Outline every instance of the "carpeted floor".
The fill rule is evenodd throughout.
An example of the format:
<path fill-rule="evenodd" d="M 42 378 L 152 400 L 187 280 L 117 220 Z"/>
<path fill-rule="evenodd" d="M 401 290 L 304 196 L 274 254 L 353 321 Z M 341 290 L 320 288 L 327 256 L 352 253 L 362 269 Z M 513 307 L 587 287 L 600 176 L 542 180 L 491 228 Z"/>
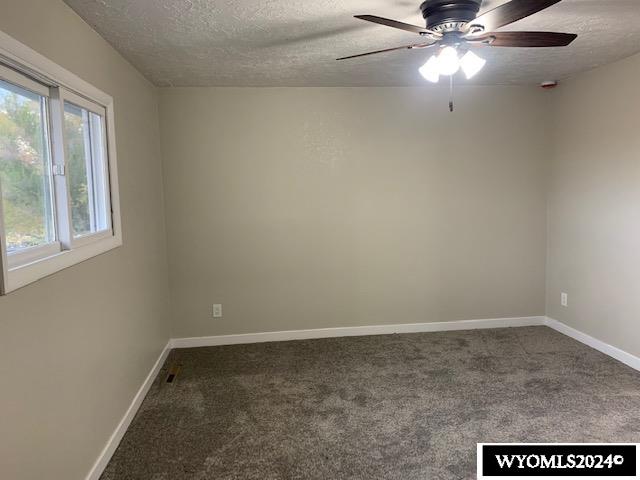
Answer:
<path fill-rule="evenodd" d="M 547 327 L 344 338 L 179 350 L 173 351 L 103 476 L 102 480 L 343 479 L 371 479 L 426 480 L 475 478 L 476 442 L 640 442 L 640 373 Z M 165 383 L 169 364 L 179 364 L 182 368 L 173 384 Z"/>

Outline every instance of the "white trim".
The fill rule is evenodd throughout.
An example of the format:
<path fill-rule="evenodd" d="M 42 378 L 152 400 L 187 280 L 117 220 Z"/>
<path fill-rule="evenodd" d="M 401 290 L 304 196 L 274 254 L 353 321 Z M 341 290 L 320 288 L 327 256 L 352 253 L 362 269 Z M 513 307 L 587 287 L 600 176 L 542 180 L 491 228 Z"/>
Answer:
<path fill-rule="evenodd" d="M 171 339 L 166 346 L 135 396 L 129 407 L 89 472 L 84 480 L 98 480 L 111 459 L 166 359 L 171 349 L 210 346 L 256 343 L 302 339 L 324 338 L 348 336 L 382 335 L 386 334 L 448 331 L 482 329 L 533 326 L 545 325 L 546 317 L 539 317 L 527 317 L 492 319 L 410 324 L 333 328 L 276 332 L 269 332 L 253 334 Z"/>
<path fill-rule="evenodd" d="M 50 87 L 37 82 L 22 74 L 5 66 L 0 64 L 0 79 L 6 82 L 46 98 L 50 97 Z"/>
<path fill-rule="evenodd" d="M 50 101 L 50 122 L 53 160 L 53 165 L 63 173 L 66 173 L 66 147 L 64 135 L 64 127 L 65 123 L 64 112 L 64 102 L 62 89 L 57 88 L 52 90 L 52 95 Z M 71 215 L 71 205 L 69 194 L 68 176 L 63 174 L 58 174 L 53 176 L 54 188 L 54 199 L 56 207 L 57 234 L 64 250 L 69 250 L 72 246 Z"/>
<path fill-rule="evenodd" d="M 636 370 L 640 371 L 640 358 L 618 348 L 606 343 L 578 330 L 550 317 L 546 317 L 545 324 L 549 327 L 582 343 L 603 353 L 623 363 Z"/>
<path fill-rule="evenodd" d="M 7 247 L 5 239 L 4 219 L 3 208 L 3 200 L 2 187 L 0 184 L 0 296 L 7 290 L 8 286 L 8 268 L 4 268 L 8 263 Z"/>
<path fill-rule="evenodd" d="M 9 270 L 7 275 L 8 279 L 6 286 L 5 293 L 10 293 L 29 284 L 46 277 L 84 261 L 121 246 L 123 242 L 114 236 L 109 237 L 71 250 L 65 250 L 52 256 Z"/>
<path fill-rule="evenodd" d="M 2 275 L 0 286 L 0 294 L 7 294 L 21 287 L 95 256 L 122 245 L 122 227 L 121 223 L 114 118 L 113 98 L 0 30 L 0 61 L 34 78 L 31 82 L 34 89 L 42 82 L 50 87 L 50 119 L 57 118 L 51 122 L 52 163 L 58 167 L 64 166 L 65 160 L 64 135 L 62 129 L 64 122 L 64 98 L 101 116 L 104 122 L 105 147 L 107 156 L 105 166 L 107 178 L 105 180 L 109 190 L 109 199 L 106 204 L 110 218 L 109 236 L 100 232 L 82 239 L 74 241 L 71 231 L 70 212 L 70 202 L 68 198 L 68 177 L 63 175 L 54 175 L 55 186 L 54 191 L 57 214 L 58 234 L 63 251 L 15 268 L 8 261 L 2 242 L 3 252 L 0 256 L 0 268 Z M 12 70 L 2 67 L 0 71 L 5 77 L 17 78 Z"/>
<path fill-rule="evenodd" d="M 107 184 L 110 193 L 109 202 L 111 213 L 111 220 L 110 225 L 114 239 L 119 246 L 123 244 L 123 238 L 121 221 L 120 200 L 119 191 L 118 168 L 117 164 L 115 118 L 113 100 L 106 106 L 107 115 L 106 113 L 105 133 L 106 139 L 105 145 L 107 150 L 107 163 L 108 175 Z"/>
<path fill-rule="evenodd" d="M 408 324 L 363 326 L 271 332 L 232 335 L 186 338 L 173 338 L 172 343 L 172 348 L 186 348 L 271 342 L 311 339 L 356 336 L 383 335 L 407 333 L 435 332 L 500 328 L 534 326 L 545 325 L 546 317 L 542 316 L 526 317 L 490 319 Z"/>
<path fill-rule="evenodd" d="M 109 462 L 165 361 L 171 349 L 256 343 L 324 338 L 391 334 L 469 330 L 534 326 L 547 326 L 573 338 L 640 371 L 640 359 L 628 353 L 594 338 L 553 319 L 543 316 L 524 317 L 425 323 L 332 328 L 273 332 L 249 334 L 170 339 L 137 393 L 85 480 L 98 480 Z"/>
<path fill-rule="evenodd" d="M 125 414 L 114 431 L 86 477 L 86 480 L 98 480 L 106 467 L 126 432 L 163 365 L 171 349 L 172 342 L 170 339 L 165 347 L 130 404 Z"/>
<path fill-rule="evenodd" d="M 29 264 L 41 259 L 53 256 L 61 252 L 62 248 L 60 242 L 55 241 L 46 244 L 20 249 L 16 251 L 7 252 L 7 264 L 9 270 L 16 268 L 18 268 L 23 265 Z"/>
<path fill-rule="evenodd" d="M 62 67 L 0 30 L 0 61 L 4 60 L 21 70 L 26 69 L 28 74 L 38 77 L 44 83 L 56 86 L 64 86 L 80 95 L 97 102 L 106 107 L 113 103 L 112 97 L 80 78 L 70 71 Z"/>
<path fill-rule="evenodd" d="M 72 243 L 74 249 L 84 246 L 89 245 L 98 241 L 106 239 L 113 237 L 113 234 L 109 225 L 109 228 L 101 231 L 86 234 L 76 237 L 74 237 Z"/>
<path fill-rule="evenodd" d="M 68 102 L 73 105 L 82 109 L 84 109 L 94 113 L 104 118 L 106 115 L 106 108 L 93 101 L 91 101 L 69 90 L 65 89 L 63 92 L 63 97 L 64 101 Z"/>

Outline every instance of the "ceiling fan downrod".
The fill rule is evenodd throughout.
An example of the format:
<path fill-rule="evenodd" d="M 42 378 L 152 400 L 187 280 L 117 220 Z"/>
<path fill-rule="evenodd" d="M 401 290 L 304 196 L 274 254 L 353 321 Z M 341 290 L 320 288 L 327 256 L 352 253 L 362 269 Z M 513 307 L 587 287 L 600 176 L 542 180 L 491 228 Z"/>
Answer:
<path fill-rule="evenodd" d="M 470 22 L 476 18 L 480 9 L 481 1 L 477 0 L 426 0 L 421 4 L 420 9 L 425 20 L 427 29 L 437 32 L 442 33 L 453 31 L 460 31 Z"/>

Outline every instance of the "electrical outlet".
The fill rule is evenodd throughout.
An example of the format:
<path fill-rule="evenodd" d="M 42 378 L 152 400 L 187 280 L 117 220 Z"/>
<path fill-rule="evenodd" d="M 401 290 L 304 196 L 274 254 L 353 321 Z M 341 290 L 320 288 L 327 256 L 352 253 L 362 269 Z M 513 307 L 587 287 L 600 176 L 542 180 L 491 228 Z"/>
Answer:
<path fill-rule="evenodd" d="M 213 317 L 216 318 L 222 318 L 222 304 L 214 304 L 213 307 Z"/>
<path fill-rule="evenodd" d="M 568 294 L 566 293 L 561 293 L 561 306 L 566 307 L 568 307 Z"/>

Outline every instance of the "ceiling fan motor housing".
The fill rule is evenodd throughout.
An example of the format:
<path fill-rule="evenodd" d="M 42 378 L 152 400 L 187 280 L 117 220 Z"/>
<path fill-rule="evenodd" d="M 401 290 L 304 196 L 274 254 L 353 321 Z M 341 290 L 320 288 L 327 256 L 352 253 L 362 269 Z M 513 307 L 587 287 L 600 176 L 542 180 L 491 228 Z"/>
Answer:
<path fill-rule="evenodd" d="M 443 32 L 460 31 L 462 27 L 476 18 L 478 14 L 482 0 L 426 0 L 421 6 L 422 14 L 427 23 L 427 28 L 434 31 Z"/>

